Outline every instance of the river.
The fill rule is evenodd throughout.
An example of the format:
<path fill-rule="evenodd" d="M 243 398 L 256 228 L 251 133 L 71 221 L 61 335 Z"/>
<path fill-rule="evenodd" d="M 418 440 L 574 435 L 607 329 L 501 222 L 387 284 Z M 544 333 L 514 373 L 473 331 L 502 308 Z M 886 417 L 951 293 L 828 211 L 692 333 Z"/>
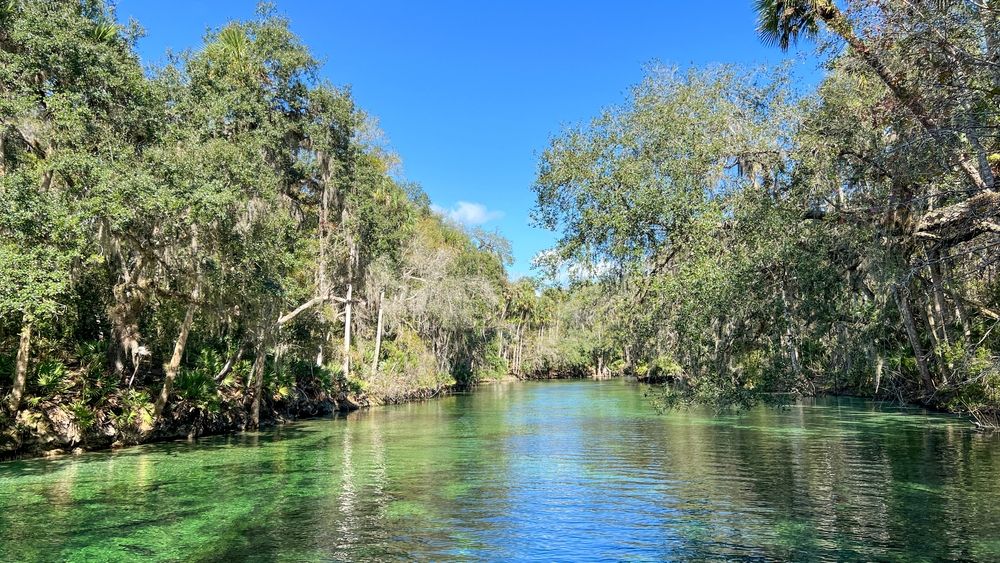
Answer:
<path fill-rule="evenodd" d="M 716 416 L 697 410 L 658 415 L 651 409 L 641 387 L 626 382 L 559 381 L 488 386 L 474 392 L 407 405 L 377 408 L 334 419 L 306 421 L 263 432 L 138 447 L 45 460 L 0 463 L 0 560 L 217 560 L 298 561 L 414 558 L 422 560 L 663 560 L 692 559 L 869 560 L 1000 559 L 1000 437 L 978 434 L 957 418 L 843 398 L 822 399 L 779 410 L 761 408 L 742 415 Z"/>

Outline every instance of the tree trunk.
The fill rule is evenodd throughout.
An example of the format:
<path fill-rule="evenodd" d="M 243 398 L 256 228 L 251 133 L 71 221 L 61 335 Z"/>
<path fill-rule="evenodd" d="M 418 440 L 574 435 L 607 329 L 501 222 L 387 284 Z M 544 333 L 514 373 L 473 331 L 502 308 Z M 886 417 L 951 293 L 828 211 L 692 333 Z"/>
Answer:
<path fill-rule="evenodd" d="M 30 352 L 30 345 L 32 333 L 32 323 L 29 321 L 25 321 L 22 327 L 16 360 L 13 386 L 9 401 L 10 412 L 17 413 L 25 390 Z"/>
<path fill-rule="evenodd" d="M 997 16 L 997 7 L 995 2 L 988 2 L 985 7 L 979 9 L 980 20 L 983 27 L 984 40 L 986 47 L 986 56 L 991 68 L 991 74 L 993 82 L 993 88 L 1000 88 L 1000 23 Z"/>
<path fill-rule="evenodd" d="M 252 392 L 252 402 L 250 428 L 255 430 L 259 428 L 260 420 L 260 409 L 263 381 L 264 370 L 266 361 L 266 340 L 262 335 L 258 340 L 255 352 L 254 362 L 252 368 L 251 384 Z"/>
<path fill-rule="evenodd" d="M 941 342 L 939 338 L 938 328 L 932 308 L 932 302 L 929 298 L 926 303 L 924 309 L 924 313 L 927 325 L 929 329 L 928 334 L 930 337 L 932 348 L 931 352 L 934 356 L 939 357 L 941 352 Z"/>
<path fill-rule="evenodd" d="M 383 330 L 383 310 L 384 291 L 380 291 L 377 318 L 377 324 L 375 346 L 372 368 L 372 373 L 373 375 L 378 373 L 378 369 L 381 350 L 381 345 Z"/>
<path fill-rule="evenodd" d="M 954 300 L 955 306 L 955 311 L 954 309 L 955 316 L 963 331 L 963 335 L 966 342 L 972 339 L 972 328 L 968 314 L 964 309 L 964 307 L 960 300 Z"/>
<path fill-rule="evenodd" d="M 920 239 L 931 242 L 939 248 L 946 249 L 988 233 L 1000 233 L 1000 194 L 992 190 L 984 190 L 969 198 L 926 213 L 917 224 L 915 236 Z"/>
<path fill-rule="evenodd" d="M 933 293 L 933 311 L 937 325 L 939 329 L 939 339 L 945 344 L 950 344 L 947 329 L 949 319 L 946 314 L 946 303 L 944 295 L 943 286 L 944 285 L 941 264 L 942 259 L 939 251 L 933 248 L 928 254 Z"/>
<path fill-rule="evenodd" d="M 880 383 L 884 367 L 884 358 L 881 352 L 877 353 L 874 378 L 875 380 L 875 389 L 874 393 L 875 397 L 877 397 L 880 385 Z"/>
<path fill-rule="evenodd" d="M 192 326 L 197 303 L 197 291 L 195 291 L 195 298 L 189 303 L 176 340 L 172 356 L 166 368 L 164 383 L 154 406 L 153 418 L 154 422 L 158 421 L 168 401 L 172 387 L 178 373 L 189 333 Z"/>
<path fill-rule="evenodd" d="M 351 332 L 352 316 L 353 284 L 348 283 L 345 304 L 344 338 L 343 343 L 343 374 L 345 378 L 349 377 L 350 371 Z"/>
<path fill-rule="evenodd" d="M 523 323 L 519 322 L 517 332 L 516 359 L 516 372 L 518 375 L 522 375 L 522 365 L 523 343 Z"/>
<path fill-rule="evenodd" d="M 317 271 L 317 277 L 316 284 L 320 295 L 326 295 L 329 291 L 326 274 L 327 260 L 327 231 L 329 223 L 328 204 L 329 206 L 329 189 L 325 181 L 321 199 L 321 205 L 318 230 L 319 257 Z"/>
<path fill-rule="evenodd" d="M 101 243 L 109 248 L 114 261 L 108 260 L 110 277 L 121 279 L 112 287 L 113 302 L 108 312 L 111 322 L 112 340 L 108 349 L 110 359 L 117 375 L 125 380 L 127 363 L 131 363 L 132 374 L 129 380 L 129 386 L 138 372 L 141 362 L 142 350 L 138 319 L 145 305 L 146 295 L 146 285 L 145 272 L 147 262 L 141 254 L 136 256 L 134 266 L 128 266 L 131 260 L 122 253 L 120 242 L 109 234 L 110 227 L 105 225 L 101 227 Z M 117 262 L 116 268 L 110 267 Z"/>
<path fill-rule="evenodd" d="M 502 326 L 498 331 L 498 343 L 499 355 L 501 359 L 507 360 L 505 345 L 504 332 Z M 508 360 L 508 368 L 510 367 L 510 363 Z"/>
<path fill-rule="evenodd" d="M 795 337 L 792 328 L 793 321 L 790 309 L 788 292 L 784 282 L 782 282 L 781 293 L 784 321 L 785 319 L 785 341 L 790 362 L 793 372 L 797 376 L 801 376 L 801 369 L 798 348 L 795 341 Z"/>
<path fill-rule="evenodd" d="M 905 289 L 903 290 L 896 289 L 895 292 L 896 299 L 912 350 L 914 354 L 922 384 L 925 392 L 929 394 L 934 393 L 934 386 L 933 382 L 915 324 L 909 299 Z"/>
<path fill-rule="evenodd" d="M 215 381 L 218 382 L 222 381 L 232 370 L 236 363 L 240 361 L 244 353 L 245 348 L 245 344 L 241 342 L 236 352 L 229 357 L 221 370 L 215 377 Z"/>
<path fill-rule="evenodd" d="M 331 289 L 330 279 L 328 274 L 329 248 L 331 227 L 330 216 L 331 206 L 336 207 L 340 201 L 332 187 L 334 172 L 332 164 L 332 158 L 321 150 L 318 154 L 318 158 L 322 187 L 318 228 L 317 233 L 319 248 L 319 257 L 316 278 L 316 283 L 319 293 L 324 299 L 328 297 Z M 346 210 L 342 210 L 342 221 L 346 224 Z"/>
<path fill-rule="evenodd" d="M 166 367 L 164 382 L 159 395 L 154 405 L 153 420 L 154 426 L 158 422 L 169 399 L 170 392 L 179 370 L 187 340 L 191 329 L 200 297 L 201 285 L 198 250 L 199 246 L 197 231 L 193 231 L 191 241 L 191 258 L 194 262 L 194 284 L 175 345 L 171 359 Z"/>

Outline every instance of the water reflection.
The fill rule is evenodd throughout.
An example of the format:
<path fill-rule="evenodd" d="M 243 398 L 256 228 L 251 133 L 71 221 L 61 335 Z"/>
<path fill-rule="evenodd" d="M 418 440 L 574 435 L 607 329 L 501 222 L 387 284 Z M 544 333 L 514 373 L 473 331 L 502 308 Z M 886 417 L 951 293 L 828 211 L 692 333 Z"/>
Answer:
<path fill-rule="evenodd" d="M 0 463 L 0 560 L 136 560 L 207 559 L 286 560 L 429 559 L 724 559 L 867 560 L 1000 559 L 1000 479 L 1000 438 L 973 433 L 962 420 L 855 400 L 833 399 L 808 402 L 783 410 L 757 410 L 741 416 L 716 417 L 697 411 L 660 416 L 651 411 L 639 389 L 623 382 L 554 382 L 490 387 L 472 394 L 287 426 L 273 431 L 49 460 Z"/>

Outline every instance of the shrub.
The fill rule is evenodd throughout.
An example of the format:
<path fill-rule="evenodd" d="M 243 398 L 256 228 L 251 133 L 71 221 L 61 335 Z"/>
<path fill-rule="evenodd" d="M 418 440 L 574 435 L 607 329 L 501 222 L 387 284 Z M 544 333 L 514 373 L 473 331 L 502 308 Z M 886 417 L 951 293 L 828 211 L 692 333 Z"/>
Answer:
<path fill-rule="evenodd" d="M 217 410 L 219 406 L 217 388 L 213 377 L 203 370 L 195 368 L 181 370 L 178 374 L 175 384 L 175 392 L 185 400 L 193 403 L 197 406 L 206 410 Z"/>
<path fill-rule="evenodd" d="M 47 360 L 40 362 L 36 369 L 36 383 L 41 395 L 47 397 L 55 396 L 66 392 L 70 388 L 69 373 L 65 365 L 58 361 L 54 360 Z"/>
<path fill-rule="evenodd" d="M 88 406 L 83 400 L 77 400 L 69 405 L 69 409 L 80 429 L 85 430 L 90 428 L 96 423 L 97 417 L 95 411 Z"/>
<path fill-rule="evenodd" d="M 151 413 L 152 407 L 149 395 L 146 392 L 133 389 L 128 389 L 120 396 L 120 412 L 116 413 L 111 413 L 111 418 L 114 424 L 119 431 L 130 428 L 135 428 L 141 422 L 148 424 L 152 423 Z"/>
<path fill-rule="evenodd" d="M 79 342 L 76 346 L 76 356 L 80 363 L 81 368 L 85 377 L 97 378 L 106 371 L 104 369 L 107 357 L 108 345 L 106 341 L 96 340 Z"/>

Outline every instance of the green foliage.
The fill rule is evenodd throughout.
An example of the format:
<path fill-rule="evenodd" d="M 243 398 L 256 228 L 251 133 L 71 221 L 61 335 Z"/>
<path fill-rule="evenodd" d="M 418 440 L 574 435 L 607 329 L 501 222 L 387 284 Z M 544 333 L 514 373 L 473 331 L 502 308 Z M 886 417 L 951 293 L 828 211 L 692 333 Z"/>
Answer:
<path fill-rule="evenodd" d="M 500 343 L 499 338 L 495 338 L 486 344 L 483 354 L 482 365 L 478 366 L 471 378 L 478 381 L 498 380 L 510 373 L 510 365 L 508 359 L 503 355 Z"/>
<path fill-rule="evenodd" d="M 0 354 L 0 387 L 9 387 L 13 383 L 15 364 L 15 356 L 8 354 Z"/>
<path fill-rule="evenodd" d="M 970 412 L 985 426 L 999 407 L 994 379 L 1000 360 L 1000 342 L 992 333 L 998 311 L 997 261 L 973 259 L 979 250 L 995 246 L 996 231 L 973 226 L 984 219 L 1000 220 L 1000 202 L 995 191 L 997 140 L 982 133 L 997 122 L 996 73 L 988 61 L 996 33 L 988 7 L 971 3 L 881 4 L 877 10 L 862 0 L 844 2 L 763 0 L 756 3 L 761 39 L 785 49 L 801 38 L 819 39 L 821 52 L 834 53 L 819 89 L 798 100 L 784 73 L 764 74 L 727 67 L 682 72 L 653 70 L 624 106 L 604 111 L 587 126 L 568 129 L 542 154 L 536 186 L 538 223 L 560 232 L 559 243 L 541 262 L 553 274 L 576 272 L 602 289 L 605 314 L 592 327 L 595 356 L 606 364 L 647 378 L 661 357 L 676 362 L 664 368 L 674 383 L 657 398 L 663 407 L 698 402 L 741 407 L 830 390 L 898 397 Z"/>
<path fill-rule="evenodd" d="M 723 66 L 685 71 L 652 67 L 625 103 L 556 136 L 542 155 L 536 184 L 536 223 L 560 232 L 557 246 L 537 259 L 552 285 L 533 279 L 507 280 L 512 249 L 499 234 L 460 226 L 439 215 L 421 189 L 398 178 L 397 158 L 347 89 L 323 82 L 318 61 L 273 11 L 210 31 L 204 44 L 147 73 L 135 51 L 135 33 L 119 27 L 107 3 L 61 1 L 0 3 L 0 166 L 0 384 L 11 384 L 21 327 L 31 327 L 28 407 L 53 397 L 115 416 L 124 428 L 149 427 L 147 403 L 159 394 L 211 411 L 265 402 L 276 408 L 306 398 L 363 392 L 374 400 L 395 400 L 453 384 L 517 375 L 635 376 L 672 382 L 660 401 L 665 406 L 697 401 L 741 407 L 827 390 L 893 394 L 980 413 L 997 410 L 998 337 L 992 329 L 1000 296 L 996 262 L 981 255 L 995 243 L 998 204 L 992 187 L 998 143 L 983 133 L 996 125 L 996 72 L 984 47 L 992 33 L 975 3 L 868 10 L 862 1 L 759 1 L 757 7 L 761 37 L 784 48 L 825 28 L 853 47 L 830 58 L 827 75 L 814 93 L 798 92 L 787 73 Z M 252 378 L 253 356 L 266 359 L 262 390 Z M 351 291 L 351 326 L 345 326 L 347 290 Z"/>
<path fill-rule="evenodd" d="M 176 391 L 180 397 L 195 404 L 200 407 L 208 407 L 215 406 L 215 401 L 217 397 L 215 384 L 213 379 L 210 376 L 199 370 L 182 370 L 178 375 L 175 385 Z"/>
<path fill-rule="evenodd" d="M 73 386 L 66 368 L 43 362 L 25 404 L 57 393 L 115 413 L 125 426 L 147 425 L 129 393 L 160 394 L 214 411 L 224 401 L 247 405 L 246 394 L 255 394 L 248 349 L 263 338 L 266 356 L 281 359 L 267 366 L 263 392 L 282 400 L 295 398 L 297 391 L 322 389 L 332 394 L 347 388 L 349 375 L 313 368 L 315 351 L 345 329 L 335 310 L 348 283 L 355 285 L 354 333 L 371 339 L 371 302 L 383 288 L 396 296 L 423 291 L 420 307 L 397 307 L 389 323 L 419 326 L 418 339 L 444 338 L 447 346 L 407 348 L 405 363 L 421 369 L 398 386 L 401 394 L 436 386 L 479 361 L 489 337 L 483 312 L 497 310 L 496 292 L 505 282 L 503 241 L 498 237 L 473 236 L 433 215 L 427 198 L 395 176 L 396 157 L 386 147 L 371 118 L 356 106 L 349 91 L 318 79 L 319 64 L 279 16 L 266 9 L 255 20 L 230 22 L 207 35 L 205 44 L 146 74 L 134 49 L 134 34 L 115 25 L 113 10 L 103 2 L 7 2 L 0 11 L 0 125 L 0 208 L 0 315 L 4 332 L 30 322 L 35 332 L 29 353 L 78 365 L 81 386 Z M 445 304 L 431 300 L 431 288 L 409 276 L 416 271 L 455 291 Z M 274 320 L 306 303 L 299 316 L 283 327 Z M 188 343 L 177 336 L 185 318 L 192 318 Z M 0 348 L 3 357 L 16 355 L 16 342 L 5 340 Z M 354 338 L 349 354 L 360 359 L 365 344 Z M 232 366 L 220 383 L 214 379 L 231 360 Z M 440 269 L 434 252 L 447 258 Z M 365 284 L 378 273 L 378 286 Z"/>
<path fill-rule="evenodd" d="M 987 348 L 980 347 L 972 351 L 966 350 L 966 344 L 961 341 L 950 345 L 942 345 L 939 351 L 944 364 L 951 366 L 957 376 L 965 378 L 961 384 L 942 389 L 942 393 L 947 395 L 946 405 L 953 410 L 966 412 L 996 415 L 1000 414 L 1000 365 Z"/>
<path fill-rule="evenodd" d="M 432 353 L 428 350 L 426 345 L 417 332 L 403 329 L 393 340 L 385 344 L 385 358 L 382 362 L 383 375 L 392 374 L 392 379 L 406 378 L 415 382 L 414 389 L 418 389 L 422 386 L 434 388 L 441 380 L 438 369 L 438 365 Z"/>
<path fill-rule="evenodd" d="M 44 397 L 53 397 L 67 392 L 72 384 L 69 371 L 63 363 L 57 360 L 48 359 L 39 363 L 35 370 L 35 381 L 39 393 Z"/>
<path fill-rule="evenodd" d="M 761 392 L 765 380 L 769 391 L 793 388 L 795 378 L 776 378 L 774 350 L 746 339 L 747 328 L 782 316 L 782 297 L 760 290 L 797 280 L 791 236 L 799 236 L 795 220 L 765 188 L 776 179 L 764 171 L 783 167 L 797 115 L 789 104 L 784 75 L 761 75 L 725 67 L 683 74 L 656 68 L 635 90 L 628 105 L 605 112 L 585 129 L 569 130 L 544 153 L 537 183 L 538 218 L 544 225 L 563 229 L 556 254 L 562 261 L 596 279 L 594 303 L 601 320 L 590 320 L 599 369 L 645 377 L 693 377 L 703 389 L 695 393 L 718 404 L 729 398 L 746 404 L 745 394 Z M 818 269 L 816 265 L 800 266 L 803 272 Z"/>
<path fill-rule="evenodd" d="M 637 365 L 635 371 L 635 375 L 640 378 L 657 379 L 675 379 L 683 376 L 683 368 L 674 358 L 664 355 L 653 357 L 649 362 L 642 362 Z"/>
<path fill-rule="evenodd" d="M 181 370 L 178 374 L 175 384 L 175 390 L 180 397 L 198 407 L 210 411 L 218 411 L 220 404 L 220 400 L 214 376 L 221 371 L 224 361 L 217 352 L 209 348 L 203 348 L 199 352 L 193 366 Z"/>
<path fill-rule="evenodd" d="M 730 383 L 720 384 L 702 379 L 689 383 L 682 380 L 666 385 L 658 386 L 648 390 L 646 394 L 654 407 L 661 412 L 676 409 L 689 407 L 696 404 L 708 406 L 718 413 L 742 412 L 762 404 L 774 407 L 784 406 L 795 399 L 793 395 L 781 393 L 763 393 L 753 387 Z"/>
<path fill-rule="evenodd" d="M 818 7 L 822 5 L 824 1 L 808 0 L 755 0 L 755 10 L 758 15 L 757 31 L 762 41 L 767 44 L 779 46 L 782 50 L 786 50 L 797 42 L 800 35 L 809 38 L 815 37 L 819 31 L 819 22 Z"/>
<path fill-rule="evenodd" d="M 100 405 L 111 395 L 115 392 L 118 384 L 118 379 L 106 369 L 108 347 L 106 341 L 95 340 L 77 343 L 75 357 L 80 367 L 78 375 L 83 384 L 82 395 L 83 400 L 93 405 Z"/>
<path fill-rule="evenodd" d="M 83 341 L 76 344 L 75 357 L 79 362 L 83 371 L 90 376 L 98 376 L 105 371 L 105 367 L 108 351 L 108 345 L 107 341 L 101 340 L 95 340 L 91 341 Z"/>
<path fill-rule="evenodd" d="M 93 27 L 90 34 L 91 38 L 96 42 L 101 43 L 110 43 L 118 36 L 118 27 L 114 22 L 102 21 L 96 23 Z"/>
<path fill-rule="evenodd" d="M 285 401 L 293 399 L 296 395 L 299 382 L 316 382 L 321 389 L 331 390 L 335 376 L 326 367 L 316 366 L 314 362 L 291 358 L 286 361 L 282 361 L 275 364 L 272 370 L 267 372 L 265 383 L 275 401 Z"/>
<path fill-rule="evenodd" d="M 221 383 L 222 386 L 231 387 L 237 385 L 245 385 L 250 379 L 252 368 L 252 362 L 246 360 L 242 360 L 235 363 L 232 370 L 226 376 Z"/>
<path fill-rule="evenodd" d="M 82 400 L 77 400 L 68 405 L 69 410 L 76 424 L 82 430 L 87 430 L 93 427 L 97 421 L 97 413 Z"/>
<path fill-rule="evenodd" d="M 113 425 L 121 431 L 133 430 L 143 424 L 148 424 L 152 422 L 150 415 L 151 400 L 148 394 L 142 391 L 132 389 L 128 389 L 120 396 L 120 404 L 116 412 L 110 412 L 110 418 Z"/>

